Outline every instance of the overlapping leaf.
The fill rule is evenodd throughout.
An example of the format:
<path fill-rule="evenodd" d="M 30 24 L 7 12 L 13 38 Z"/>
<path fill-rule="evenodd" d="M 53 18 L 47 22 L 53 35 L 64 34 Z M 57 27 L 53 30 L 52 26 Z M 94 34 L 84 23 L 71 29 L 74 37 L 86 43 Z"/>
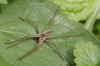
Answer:
<path fill-rule="evenodd" d="M 90 14 L 94 12 L 96 7 L 99 2 L 99 0 L 76 0 L 78 1 L 74 0 L 49 0 L 51 1 L 60 6 L 61 6 L 62 12 L 66 13 L 70 18 L 76 21 L 85 20 L 90 16 L 88 15 L 92 15 Z"/>
<path fill-rule="evenodd" d="M 87 41 L 89 42 L 85 42 L 81 41 L 83 42 L 78 42 L 78 45 L 77 43 L 76 47 L 74 51 L 74 54 L 76 58 L 75 57 L 75 61 L 77 65 L 78 66 L 99 66 L 100 64 L 100 58 L 99 47 L 95 44 L 91 42 Z"/>

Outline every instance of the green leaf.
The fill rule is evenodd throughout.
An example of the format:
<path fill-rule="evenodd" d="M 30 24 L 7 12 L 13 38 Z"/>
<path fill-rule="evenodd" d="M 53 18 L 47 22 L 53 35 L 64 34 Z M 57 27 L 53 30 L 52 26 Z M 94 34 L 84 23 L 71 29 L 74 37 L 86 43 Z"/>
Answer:
<path fill-rule="evenodd" d="M 62 12 L 66 13 L 69 17 L 71 19 L 75 20 L 76 21 L 85 20 L 94 12 L 96 7 L 99 2 L 98 1 L 100 0 L 49 0 L 60 6 L 62 11 Z"/>
<path fill-rule="evenodd" d="M 45 45 L 42 48 L 41 46 L 41 50 L 38 50 L 38 52 L 34 53 L 28 57 L 24 59 L 22 60 L 24 61 L 19 61 L 17 60 L 16 62 L 17 57 L 18 59 L 19 57 L 24 55 L 24 53 L 25 53 L 29 50 L 34 47 L 35 43 L 35 42 L 31 40 L 27 41 L 26 41 L 22 43 L 16 47 L 8 49 L 6 49 L 7 45 L 3 44 L 9 40 L 15 40 L 20 38 L 26 35 L 31 34 L 35 34 L 34 28 L 30 24 L 22 22 L 20 19 L 18 19 L 19 16 L 23 16 L 23 11 L 29 10 L 24 8 L 28 7 L 30 12 L 28 12 L 26 11 L 26 15 L 28 13 L 29 15 L 33 14 L 31 13 L 33 10 L 35 14 L 33 15 L 34 17 L 33 21 L 39 20 L 36 22 L 40 22 L 40 23 L 44 22 L 43 24 L 39 24 L 41 28 L 42 28 L 45 23 L 48 22 L 49 18 L 48 19 L 49 15 L 49 13 L 53 15 L 53 11 L 51 10 L 49 9 L 52 8 L 52 7 L 47 4 L 40 3 L 34 2 L 36 1 L 31 2 L 31 0 L 29 1 L 26 0 L 26 1 L 17 0 L 15 3 L 12 3 L 12 7 L 10 4 L 7 8 L 6 11 L 4 10 L 5 13 L 1 15 L 3 16 L 0 18 L 3 22 L 1 22 L 0 27 L 0 36 L 3 38 L 0 38 L 0 42 L 2 47 L 1 48 L 0 53 L 1 53 L 3 58 L 8 62 L 16 66 L 16 65 L 19 66 L 34 66 L 32 65 L 39 66 L 56 66 L 61 65 L 65 66 L 66 62 L 64 62 L 53 52 L 51 48 L 48 49 L 48 51 L 45 47 L 44 49 Z M 33 5 L 32 9 L 29 4 L 33 4 L 32 7 Z M 7 19 L 5 20 L 4 21 L 4 16 Z M 45 11 L 46 10 L 50 10 L 49 12 Z M 10 9 L 15 9 L 11 11 Z M 40 9 L 41 11 L 39 14 Z M 44 17 L 39 16 L 41 15 Z M 24 1 L 24 5 L 23 3 Z M 54 8 L 53 10 L 55 10 Z M 29 17 L 31 17 L 30 15 Z M 38 10 L 35 10 L 36 9 Z M 17 11 L 18 10 L 20 11 Z"/>
<path fill-rule="evenodd" d="M 0 56 L 0 65 L 3 66 L 13 66 L 7 62 Z"/>
<path fill-rule="evenodd" d="M 0 4 L 8 4 L 7 0 L 0 0 Z"/>
<path fill-rule="evenodd" d="M 96 17 L 99 13 L 100 9 L 100 1 L 97 2 L 99 2 L 95 8 L 93 14 L 91 14 L 91 15 L 86 22 L 84 27 L 89 31 L 92 32 L 93 30 L 94 25 L 96 21 Z"/>
<path fill-rule="evenodd" d="M 74 52 L 75 58 L 75 62 L 77 66 L 99 66 L 100 64 L 100 55 L 99 50 L 100 50 L 98 46 L 92 42 L 91 41 L 89 42 L 90 41 L 86 42 L 81 41 L 83 42 L 78 42 L 75 48 Z"/>
<path fill-rule="evenodd" d="M 10 41 L 18 39 L 30 34 L 36 34 L 33 24 L 31 24 L 29 20 L 29 23 L 28 21 L 24 22 L 22 21 L 18 18 L 19 16 L 32 20 L 38 24 L 40 28 L 41 31 L 43 31 L 46 26 L 47 26 L 48 22 L 52 22 L 50 20 L 54 15 L 57 8 L 57 6 L 51 3 L 45 2 L 41 2 L 38 0 L 15 0 L 15 1 L 3 9 L 3 13 L 0 16 L 0 38 L 0 54 L 5 61 L 6 59 L 6 61 L 14 66 L 75 66 L 74 62 L 73 49 L 75 45 L 76 42 L 81 40 L 88 41 L 92 41 L 97 44 L 99 42 L 92 34 L 87 31 L 81 26 L 84 26 L 78 23 L 74 23 L 71 19 L 70 21 L 66 16 L 67 15 L 61 14 L 57 14 L 57 15 L 54 19 L 53 25 L 51 27 L 47 27 L 49 28 L 49 30 L 53 31 L 53 32 L 50 37 L 52 38 L 53 37 L 57 35 L 57 36 L 61 35 L 67 37 L 65 38 L 50 39 L 51 41 L 50 45 L 51 43 L 53 46 L 53 43 L 56 44 L 57 48 L 50 48 L 51 44 L 48 49 L 46 48 L 45 47 L 49 44 L 47 43 L 43 43 L 43 47 L 42 45 L 39 50 L 36 52 L 27 57 L 26 57 L 21 61 L 15 59 L 17 59 L 22 56 L 28 51 L 32 48 L 33 48 L 36 43 L 34 40 L 27 40 L 21 43 L 17 43 L 19 44 L 17 46 L 12 48 L 6 49 L 9 45 L 4 44 L 8 41 Z M 58 52 L 55 52 L 56 49 L 60 52 L 62 57 L 64 57 L 64 60 L 61 59 L 57 53 Z"/>

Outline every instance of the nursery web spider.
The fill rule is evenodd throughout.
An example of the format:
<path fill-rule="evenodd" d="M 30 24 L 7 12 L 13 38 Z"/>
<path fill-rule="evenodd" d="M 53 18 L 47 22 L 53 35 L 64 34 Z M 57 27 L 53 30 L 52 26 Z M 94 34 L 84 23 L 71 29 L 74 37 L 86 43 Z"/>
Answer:
<path fill-rule="evenodd" d="M 34 29 L 35 27 L 36 34 L 32 35 L 33 34 L 25 36 L 21 38 L 18 38 L 20 39 L 13 41 L 7 43 L 9 44 L 13 44 L 8 47 L 9 48 L 14 47 L 15 46 L 19 44 L 20 43 L 16 44 L 18 43 L 14 44 L 11 43 L 19 42 L 23 42 L 24 40 L 28 40 L 33 39 L 31 40 L 36 40 L 37 44 L 33 47 L 35 48 L 33 48 L 27 52 L 22 56 L 17 59 L 20 60 L 21 60 L 25 57 L 31 54 L 37 50 L 38 50 L 41 45 L 45 42 L 47 43 L 49 47 L 53 48 L 54 52 L 63 60 L 64 60 L 64 58 L 59 51 L 57 51 L 56 45 L 48 39 L 52 39 L 61 38 L 72 37 L 72 35 L 70 36 L 68 35 L 62 35 L 64 34 L 55 36 L 51 37 L 48 36 L 52 35 L 50 34 L 54 32 L 49 30 L 48 30 L 50 26 L 52 26 L 54 23 L 54 19 L 56 16 L 56 12 L 53 17 L 52 19 L 51 17 L 51 19 L 47 25 L 46 24 L 45 28 L 43 32 L 40 32 L 40 29 L 37 23 L 28 19 L 24 19 L 20 17 L 21 20 L 23 21 L 30 22 L 30 20 L 33 24 Z M 73 35 L 73 36 L 77 36 L 75 35 Z"/>

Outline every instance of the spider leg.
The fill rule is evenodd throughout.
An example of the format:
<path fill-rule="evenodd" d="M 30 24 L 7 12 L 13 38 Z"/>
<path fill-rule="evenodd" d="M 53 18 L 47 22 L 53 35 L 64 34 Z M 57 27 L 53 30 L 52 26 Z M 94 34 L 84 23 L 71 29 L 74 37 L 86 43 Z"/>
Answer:
<path fill-rule="evenodd" d="M 10 48 L 15 46 L 19 44 L 21 43 L 19 42 L 22 42 L 26 40 L 28 40 L 32 38 L 39 37 L 38 33 L 37 35 L 28 35 L 26 36 L 13 41 L 7 42 L 5 43 L 8 44 L 13 44 L 11 45 L 6 48 Z M 12 43 L 16 43 L 14 44 Z"/>
<path fill-rule="evenodd" d="M 51 48 L 52 48 L 55 53 L 64 61 L 65 60 L 63 56 L 58 50 L 56 46 L 57 45 L 52 42 L 48 40 L 45 41 L 49 44 L 46 44 Z"/>
<path fill-rule="evenodd" d="M 39 44 L 36 44 L 35 47 L 30 50 L 22 56 L 17 59 L 20 60 L 21 60 L 25 57 L 31 54 L 37 50 L 40 46 Z"/>
<path fill-rule="evenodd" d="M 35 47 L 30 50 L 22 56 L 18 58 L 18 60 L 22 60 L 23 58 L 28 56 L 39 49 L 39 48 L 42 44 L 46 38 L 40 38 L 38 42 L 35 46 Z"/>
<path fill-rule="evenodd" d="M 59 7 L 58 7 L 55 12 L 55 13 L 51 19 L 49 20 L 48 24 L 44 27 L 44 31 L 47 30 L 55 24 L 55 17 L 57 16 L 59 9 Z"/>
<path fill-rule="evenodd" d="M 56 38 L 60 39 L 58 38 L 64 38 L 73 37 L 77 37 L 81 35 L 67 35 L 61 34 L 59 35 L 48 37 L 48 39 L 58 39 Z"/>
<path fill-rule="evenodd" d="M 21 19 L 22 21 L 26 21 L 26 22 L 32 22 L 30 23 L 31 25 L 33 24 L 34 28 L 35 28 L 35 30 L 38 35 L 40 33 L 40 30 L 39 27 L 37 23 L 29 19 L 24 19 L 25 18 L 19 17 L 19 19 Z M 33 23 L 31 24 L 31 23 Z"/>

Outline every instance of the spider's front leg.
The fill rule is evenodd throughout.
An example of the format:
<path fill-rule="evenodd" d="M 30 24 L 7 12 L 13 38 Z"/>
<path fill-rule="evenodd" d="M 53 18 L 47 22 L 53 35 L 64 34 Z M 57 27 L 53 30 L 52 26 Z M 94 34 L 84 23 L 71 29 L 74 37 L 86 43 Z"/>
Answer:
<path fill-rule="evenodd" d="M 60 7 L 58 6 L 55 11 L 55 12 L 49 21 L 46 26 L 45 26 L 43 31 L 49 30 L 50 27 L 54 26 L 56 21 L 55 20 L 56 17 L 59 12 Z"/>
<path fill-rule="evenodd" d="M 40 30 L 38 24 L 30 19 L 24 19 L 25 18 L 19 17 L 19 19 L 21 19 L 22 21 L 29 22 L 30 24 L 34 26 L 35 30 L 38 35 L 40 33 Z M 32 22 L 30 23 L 30 22 Z M 32 23 L 32 24 L 31 23 Z"/>

